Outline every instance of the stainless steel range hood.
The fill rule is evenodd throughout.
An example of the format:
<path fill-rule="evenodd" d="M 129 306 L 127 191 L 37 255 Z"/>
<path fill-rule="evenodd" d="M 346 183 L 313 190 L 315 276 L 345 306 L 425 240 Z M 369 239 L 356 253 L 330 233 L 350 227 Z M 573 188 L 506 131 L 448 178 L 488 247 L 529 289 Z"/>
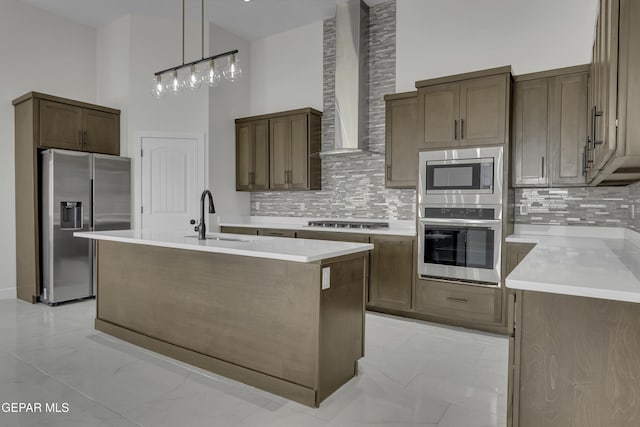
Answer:
<path fill-rule="evenodd" d="M 336 59 L 335 82 L 335 145 L 333 150 L 325 151 L 320 154 L 324 155 L 359 152 L 368 150 L 368 89 L 369 71 L 368 66 L 369 40 L 369 7 L 361 0 L 338 0 L 336 10 Z"/>

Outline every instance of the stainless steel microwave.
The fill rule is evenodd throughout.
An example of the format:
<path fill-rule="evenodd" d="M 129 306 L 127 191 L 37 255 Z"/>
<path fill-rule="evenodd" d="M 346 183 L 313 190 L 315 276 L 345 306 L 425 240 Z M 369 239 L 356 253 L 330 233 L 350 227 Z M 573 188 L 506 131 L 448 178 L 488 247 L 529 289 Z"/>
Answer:
<path fill-rule="evenodd" d="M 419 157 L 419 205 L 429 204 L 450 205 L 502 205 L 503 171 L 503 147 L 483 147 L 478 148 L 430 151 L 420 152 Z"/>

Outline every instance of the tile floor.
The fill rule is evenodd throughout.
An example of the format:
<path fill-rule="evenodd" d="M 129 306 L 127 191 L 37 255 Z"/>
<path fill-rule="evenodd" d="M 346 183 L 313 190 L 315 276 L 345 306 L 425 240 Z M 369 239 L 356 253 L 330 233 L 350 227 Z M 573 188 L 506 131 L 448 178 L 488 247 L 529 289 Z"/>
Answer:
<path fill-rule="evenodd" d="M 368 313 L 366 321 L 366 357 L 360 361 L 360 374 L 324 402 L 319 409 L 309 408 L 279 397 L 163 357 L 97 332 L 92 328 L 96 302 L 88 301 L 51 308 L 42 304 L 32 305 L 13 300 L 1 300 L 0 305 L 0 402 L 67 402 L 70 408 L 69 413 L 51 414 L 7 414 L 0 411 L 0 427 L 19 426 L 110 426 L 190 427 L 199 426 L 322 427 L 386 426 L 490 427 L 506 425 L 506 403 L 508 340 L 502 337 Z"/>

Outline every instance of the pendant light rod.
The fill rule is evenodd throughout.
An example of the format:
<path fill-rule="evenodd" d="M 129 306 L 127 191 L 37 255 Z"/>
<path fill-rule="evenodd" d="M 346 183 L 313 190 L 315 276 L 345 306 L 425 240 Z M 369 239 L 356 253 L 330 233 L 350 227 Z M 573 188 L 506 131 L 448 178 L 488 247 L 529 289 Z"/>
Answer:
<path fill-rule="evenodd" d="M 185 0 L 182 0 L 182 63 L 184 66 L 185 62 Z"/>
<path fill-rule="evenodd" d="M 204 59 L 204 24 L 205 20 L 204 15 L 205 11 L 204 6 L 204 0 L 202 0 L 201 5 L 201 58 Z"/>
<path fill-rule="evenodd" d="M 230 51 L 218 54 L 205 58 L 204 58 L 177 66 L 168 68 L 164 70 L 154 73 L 155 77 L 165 73 L 172 71 L 178 70 L 192 65 L 196 65 L 200 63 L 208 61 L 217 59 L 223 57 L 230 56 L 239 53 L 239 50 L 235 49 Z"/>

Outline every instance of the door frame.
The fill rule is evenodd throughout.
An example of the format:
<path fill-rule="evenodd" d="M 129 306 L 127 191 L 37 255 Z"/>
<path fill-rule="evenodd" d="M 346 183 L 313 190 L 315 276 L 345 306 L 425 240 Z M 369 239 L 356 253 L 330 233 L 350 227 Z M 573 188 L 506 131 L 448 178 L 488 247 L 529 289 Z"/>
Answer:
<path fill-rule="evenodd" d="M 135 133 L 133 152 L 132 156 L 133 164 L 133 169 L 132 173 L 133 181 L 133 205 L 134 209 L 133 218 L 133 229 L 139 229 L 142 223 L 142 215 L 141 211 L 142 203 L 142 161 L 141 156 L 143 139 L 147 138 L 162 139 L 185 139 L 196 140 L 198 151 L 198 183 L 199 191 L 204 191 L 209 181 L 209 170 L 208 147 L 205 143 L 206 139 L 206 133 L 167 132 L 153 131 L 140 131 Z"/>

